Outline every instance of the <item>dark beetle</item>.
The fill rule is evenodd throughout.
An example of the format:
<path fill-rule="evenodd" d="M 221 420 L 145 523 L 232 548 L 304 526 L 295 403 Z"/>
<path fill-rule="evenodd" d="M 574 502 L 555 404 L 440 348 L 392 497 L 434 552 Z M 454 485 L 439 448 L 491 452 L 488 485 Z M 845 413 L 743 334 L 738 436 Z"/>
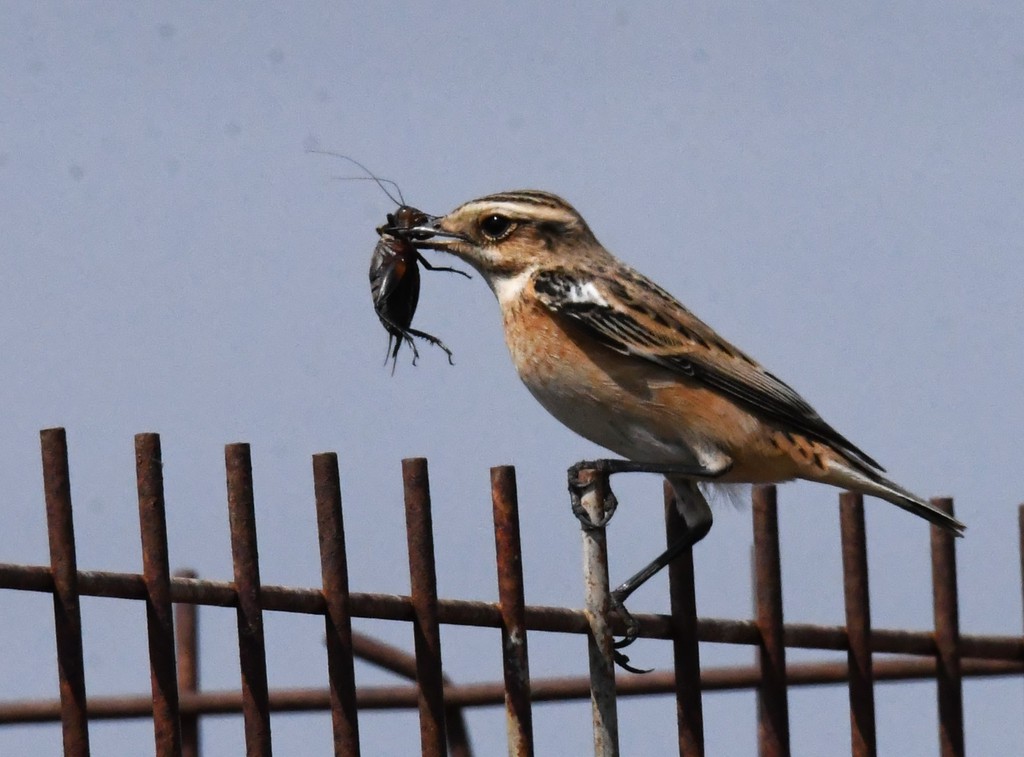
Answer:
<path fill-rule="evenodd" d="M 311 149 L 309 152 L 339 157 L 355 165 L 367 175 L 356 177 L 335 177 L 344 180 L 373 180 L 398 207 L 395 212 L 387 214 L 387 223 L 376 228 L 380 239 L 372 254 L 369 272 L 371 294 L 375 311 L 389 335 L 385 364 L 389 358 L 393 361 L 392 373 L 397 363 L 397 355 L 403 342 L 408 344 L 413 351 L 413 365 L 417 362 L 419 355 L 413 338 L 419 338 L 441 348 L 447 354 L 449 363 L 453 364 L 451 350 L 437 337 L 411 327 L 418 302 L 420 289 L 420 264 L 428 270 L 453 272 L 471 278 L 466 272 L 454 268 L 433 266 L 424 258 L 415 245 L 415 240 L 427 238 L 412 231 L 414 227 L 427 224 L 432 220 L 431 216 L 405 204 L 400 187 L 393 181 L 378 177 L 359 161 L 341 153 Z M 397 200 L 384 185 L 389 183 L 398 192 Z"/>
<path fill-rule="evenodd" d="M 369 275 L 372 299 L 376 313 L 389 335 L 387 359 L 392 359 L 394 368 L 401 345 L 406 342 L 413 351 L 413 365 L 420 357 L 413 337 L 422 339 L 442 349 L 447 355 L 450 364 L 454 364 L 451 350 L 437 337 L 411 327 L 419 299 L 420 283 L 419 264 L 428 270 L 457 273 L 469 278 L 468 274 L 455 268 L 434 266 L 425 259 L 414 244 L 415 235 L 407 232 L 415 226 L 427 222 L 429 216 L 420 210 L 402 204 L 395 213 L 387 216 L 388 223 L 377 228 L 380 239 L 372 254 Z"/>

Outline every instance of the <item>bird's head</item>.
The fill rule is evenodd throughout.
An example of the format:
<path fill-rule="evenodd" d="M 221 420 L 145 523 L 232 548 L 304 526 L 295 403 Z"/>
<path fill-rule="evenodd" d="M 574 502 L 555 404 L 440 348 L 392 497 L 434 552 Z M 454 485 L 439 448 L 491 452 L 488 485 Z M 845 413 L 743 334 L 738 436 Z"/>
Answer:
<path fill-rule="evenodd" d="M 501 282 L 542 266 L 569 264 L 583 256 L 607 255 L 580 214 L 568 203 L 556 195 L 536 190 L 518 190 L 493 194 L 464 203 L 446 215 L 414 227 L 413 231 L 426 240 L 417 242 L 417 246 L 443 251 L 460 258 L 477 270 L 494 289 Z"/>

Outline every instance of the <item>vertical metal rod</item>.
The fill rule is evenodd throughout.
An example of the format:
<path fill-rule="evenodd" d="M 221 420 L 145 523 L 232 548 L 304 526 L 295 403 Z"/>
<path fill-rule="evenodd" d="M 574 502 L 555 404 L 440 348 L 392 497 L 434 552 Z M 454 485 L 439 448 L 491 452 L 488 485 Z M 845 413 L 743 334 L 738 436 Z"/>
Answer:
<path fill-rule="evenodd" d="M 1024 503 L 1018 506 L 1018 532 L 1021 577 L 1022 587 L 1022 595 L 1024 595 Z"/>
<path fill-rule="evenodd" d="M 679 752 L 681 757 L 704 757 L 704 743 L 700 665 L 692 549 L 687 549 L 668 565 L 673 636 L 673 647 Z M 667 544 L 671 546 L 685 535 L 685 524 L 677 508 L 673 489 L 666 480 L 664 487 Z"/>
<path fill-rule="evenodd" d="M 407 653 L 370 636 L 353 631 L 353 649 L 355 656 L 410 680 L 417 680 L 417 664 L 415 655 Z M 473 753 L 469 740 L 462 707 L 445 703 L 445 718 L 448 741 L 448 757 L 472 757 Z M 445 686 L 451 686 L 451 681 L 445 676 L 443 680 Z"/>
<path fill-rule="evenodd" d="M 931 541 L 935 634 L 937 650 L 936 670 L 940 737 L 940 754 L 944 757 L 960 757 L 965 754 L 963 723 L 961 667 L 960 663 L 958 597 L 955 548 L 955 536 L 947 530 L 933 525 L 931 529 Z M 932 498 L 932 505 L 953 516 L 953 501 L 949 498 Z"/>
<path fill-rule="evenodd" d="M 189 695 L 199 692 L 198 612 L 198 605 L 186 603 L 174 604 L 175 634 L 178 674 L 178 686 L 179 694 Z M 181 714 L 182 757 L 200 757 L 199 719 L 196 714 Z M 187 578 L 197 578 L 197 572 L 188 569 L 175 571 L 176 576 Z"/>
<path fill-rule="evenodd" d="M 438 621 L 436 576 L 427 463 L 422 457 L 402 460 L 411 588 L 411 598 L 415 619 L 413 625 L 419 695 L 421 750 L 423 757 L 444 757 L 446 746 L 446 735 L 440 634 Z"/>
<path fill-rule="evenodd" d="M 521 545 L 515 472 L 511 465 L 491 468 L 491 485 L 496 551 L 499 600 L 502 618 L 502 644 L 508 747 L 509 757 L 529 757 L 534 754 L 530 684 Z"/>
<path fill-rule="evenodd" d="M 782 757 L 790 752 L 781 577 L 776 487 L 768 485 L 757 485 L 753 490 L 755 589 L 757 622 L 762 638 L 759 653 L 761 677 L 758 693 L 758 722 L 759 752 L 762 757 Z"/>
<path fill-rule="evenodd" d="M 88 729 L 81 620 L 78 586 L 78 580 L 66 436 L 63 427 L 40 431 L 43 476 L 51 567 L 54 584 L 54 610 L 64 754 L 70 757 L 83 757 L 90 752 Z"/>
<path fill-rule="evenodd" d="M 582 528 L 585 595 L 585 612 L 590 624 L 588 642 L 595 757 L 618 757 L 619 749 L 614 653 L 612 632 L 608 620 L 612 608 L 608 572 L 608 557 L 605 527 Z M 585 469 L 578 473 L 578 479 L 584 490 L 580 504 L 593 523 L 604 523 L 607 517 L 604 503 L 609 492 L 608 475 Z"/>
<path fill-rule="evenodd" d="M 269 756 L 272 750 L 264 632 L 260 596 L 260 582 L 250 448 L 248 444 L 228 444 L 225 449 L 229 519 L 234 580 L 238 598 L 237 621 L 246 747 L 248 757 Z"/>
<path fill-rule="evenodd" d="M 156 433 L 135 435 L 135 452 L 144 580 L 147 592 L 146 608 L 153 705 L 154 734 L 157 755 L 177 757 L 182 751 L 174 640 L 174 628 L 170 588 L 170 577 L 160 441 Z"/>
<path fill-rule="evenodd" d="M 312 456 L 323 589 L 326 605 L 325 621 L 332 720 L 335 756 L 357 757 L 360 752 L 357 709 L 347 563 L 338 459 L 335 453 L 323 453 Z"/>
<path fill-rule="evenodd" d="M 846 623 L 849 643 L 848 656 L 851 739 L 851 752 L 854 757 L 874 757 L 877 753 L 876 739 L 873 666 L 871 648 L 871 630 L 866 535 L 862 494 L 844 491 L 840 496 L 840 516 Z"/>

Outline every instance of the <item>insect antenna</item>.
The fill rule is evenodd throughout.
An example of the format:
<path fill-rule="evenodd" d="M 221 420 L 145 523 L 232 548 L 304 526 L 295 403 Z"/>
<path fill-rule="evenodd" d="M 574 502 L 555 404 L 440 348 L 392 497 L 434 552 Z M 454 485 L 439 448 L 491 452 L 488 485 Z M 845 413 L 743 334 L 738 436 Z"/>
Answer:
<path fill-rule="evenodd" d="M 388 197 L 393 202 L 397 205 L 404 206 L 405 204 L 404 197 L 398 184 L 393 180 L 377 176 L 363 164 L 350 156 L 336 152 L 316 149 L 308 149 L 307 152 L 335 157 L 343 159 L 351 163 L 364 172 L 367 176 L 355 177 L 331 177 L 337 180 L 373 180 L 378 186 Z M 384 186 L 386 184 L 391 185 L 397 193 L 398 199 Z"/>

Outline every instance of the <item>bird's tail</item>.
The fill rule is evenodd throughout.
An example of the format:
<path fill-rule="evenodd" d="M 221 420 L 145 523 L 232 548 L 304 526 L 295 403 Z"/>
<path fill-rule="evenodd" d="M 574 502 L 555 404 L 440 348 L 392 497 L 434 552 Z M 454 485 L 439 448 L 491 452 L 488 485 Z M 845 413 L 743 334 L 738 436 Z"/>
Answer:
<path fill-rule="evenodd" d="M 829 467 L 829 473 L 838 475 L 829 477 L 831 483 L 836 483 L 867 494 L 879 497 L 938 526 L 953 532 L 956 536 L 962 536 L 966 526 L 958 520 L 932 504 L 895 483 L 876 470 L 869 470 L 854 466 L 846 462 L 833 459 Z"/>

